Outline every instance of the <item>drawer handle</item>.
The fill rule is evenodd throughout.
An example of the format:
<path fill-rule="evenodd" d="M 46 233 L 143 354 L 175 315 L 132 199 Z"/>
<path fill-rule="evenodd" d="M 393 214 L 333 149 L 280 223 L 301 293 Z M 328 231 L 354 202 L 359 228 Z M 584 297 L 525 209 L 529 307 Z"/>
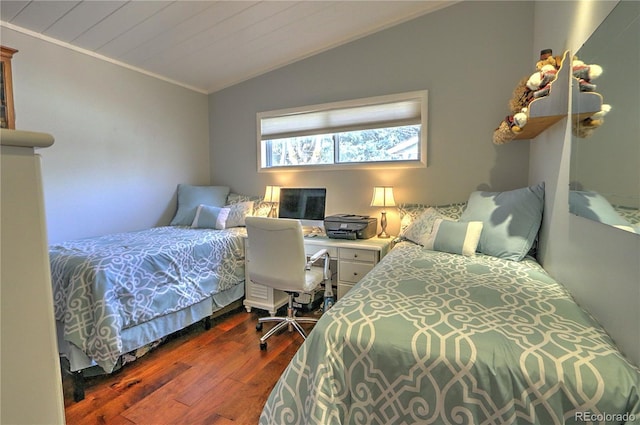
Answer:
<path fill-rule="evenodd" d="M 356 272 L 354 272 L 353 275 L 356 276 L 359 274 Z"/>
<path fill-rule="evenodd" d="M 358 255 L 356 254 L 354 254 L 354 258 L 358 258 Z"/>

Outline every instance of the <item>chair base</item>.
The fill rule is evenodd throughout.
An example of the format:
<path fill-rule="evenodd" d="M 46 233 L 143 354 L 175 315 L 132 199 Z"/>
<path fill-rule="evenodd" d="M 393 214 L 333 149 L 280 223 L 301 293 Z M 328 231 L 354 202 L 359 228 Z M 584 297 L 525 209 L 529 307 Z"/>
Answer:
<path fill-rule="evenodd" d="M 307 334 L 304 329 L 300 326 L 300 323 L 316 323 L 319 319 L 304 317 L 296 317 L 294 308 L 293 307 L 293 301 L 294 293 L 288 293 L 289 299 L 287 309 L 287 317 L 267 317 L 259 318 L 256 328 L 258 330 L 262 330 L 262 324 L 266 322 L 276 322 L 276 325 L 260 338 L 260 348 L 265 351 L 266 347 L 266 343 L 267 339 L 285 327 L 287 327 L 290 332 L 295 328 L 306 341 Z"/>

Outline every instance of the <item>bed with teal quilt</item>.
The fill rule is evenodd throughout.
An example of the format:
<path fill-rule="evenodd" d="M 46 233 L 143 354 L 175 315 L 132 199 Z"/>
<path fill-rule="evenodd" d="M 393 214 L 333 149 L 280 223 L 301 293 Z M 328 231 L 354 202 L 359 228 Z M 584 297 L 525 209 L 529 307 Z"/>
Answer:
<path fill-rule="evenodd" d="M 243 195 L 231 193 L 227 186 L 206 186 L 178 185 L 178 209 L 170 225 L 67 241 L 50 245 L 49 252 L 59 351 L 74 378 L 74 399 L 84 398 L 83 377 L 112 372 L 143 355 L 170 335 L 200 321 L 208 326 L 212 316 L 240 304 L 244 293 L 245 267 L 244 262 L 245 216 L 256 214 L 264 215 L 263 206 Z"/>
<path fill-rule="evenodd" d="M 174 226 L 165 226 L 134 232 L 127 232 L 70 241 L 50 246 L 50 260 L 52 275 L 55 317 L 59 328 L 59 340 L 85 354 L 86 360 L 74 352 L 68 354 L 72 372 L 95 363 L 108 373 L 112 372 L 121 360 L 121 356 L 211 315 L 216 308 L 244 295 L 244 228 L 233 228 L 224 230 L 202 229 Z"/>
<path fill-rule="evenodd" d="M 600 325 L 574 301 L 565 288 L 557 282 L 529 255 L 516 261 L 482 253 L 490 250 L 487 240 L 479 252 L 456 252 L 455 245 L 424 239 L 419 243 L 404 237 L 360 282 L 323 315 L 284 371 L 265 404 L 260 420 L 262 425 L 309 424 L 497 424 L 640 423 L 640 371 L 626 359 Z M 462 213 L 463 204 L 455 215 L 442 221 L 429 219 L 429 236 L 449 225 L 468 227 L 473 218 Z M 494 230 L 490 219 L 484 222 L 488 235 Z M 532 245 L 526 243 L 524 255 Z"/>

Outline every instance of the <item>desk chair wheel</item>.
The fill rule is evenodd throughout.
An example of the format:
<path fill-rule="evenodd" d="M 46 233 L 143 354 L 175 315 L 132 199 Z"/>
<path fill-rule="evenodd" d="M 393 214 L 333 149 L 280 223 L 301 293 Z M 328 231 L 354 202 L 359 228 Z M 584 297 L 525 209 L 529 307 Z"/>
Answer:
<path fill-rule="evenodd" d="M 257 331 L 261 331 L 263 328 L 263 324 L 259 322 L 260 323 L 256 324 L 256 329 Z"/>
<path fill-rule="evenodd" d="M 262 351 L 266 351 L 267 349 L 267 343 L 265 342 L 261 342 L 260 345 L 260 350 Z"/>

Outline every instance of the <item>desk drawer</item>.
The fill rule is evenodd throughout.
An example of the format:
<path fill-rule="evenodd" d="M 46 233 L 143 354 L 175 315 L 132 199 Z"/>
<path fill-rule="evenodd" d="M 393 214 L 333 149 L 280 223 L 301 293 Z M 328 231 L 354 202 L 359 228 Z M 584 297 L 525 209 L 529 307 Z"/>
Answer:
<path fill-rule="evenodd" d="M 367 262 L 375 263 L 377 258 L 377 252 L 372 250 L 359 249 L 347 248 L 340 248 L 340 260 L 351 260 Z"/>
<path fill-rule="evenodd" d="M 359 282 L 362 277 L 366 274 L 374 267 L 374 263 L 360 263 L 344 261 L 340 261 L 338 266 L 339 268 L 339 275 L 338 277 L 340 281 L 355 283 Z"/>
<path fill-rule="evenodd" d="M 305 254 L 308 256 L 312 256 L 319 251 L 326 248 L 328 253 L 331 258 L 338 258 L 338 250 L 336 247 L 332 247 L 317 245 L 305 245 Z"/>

